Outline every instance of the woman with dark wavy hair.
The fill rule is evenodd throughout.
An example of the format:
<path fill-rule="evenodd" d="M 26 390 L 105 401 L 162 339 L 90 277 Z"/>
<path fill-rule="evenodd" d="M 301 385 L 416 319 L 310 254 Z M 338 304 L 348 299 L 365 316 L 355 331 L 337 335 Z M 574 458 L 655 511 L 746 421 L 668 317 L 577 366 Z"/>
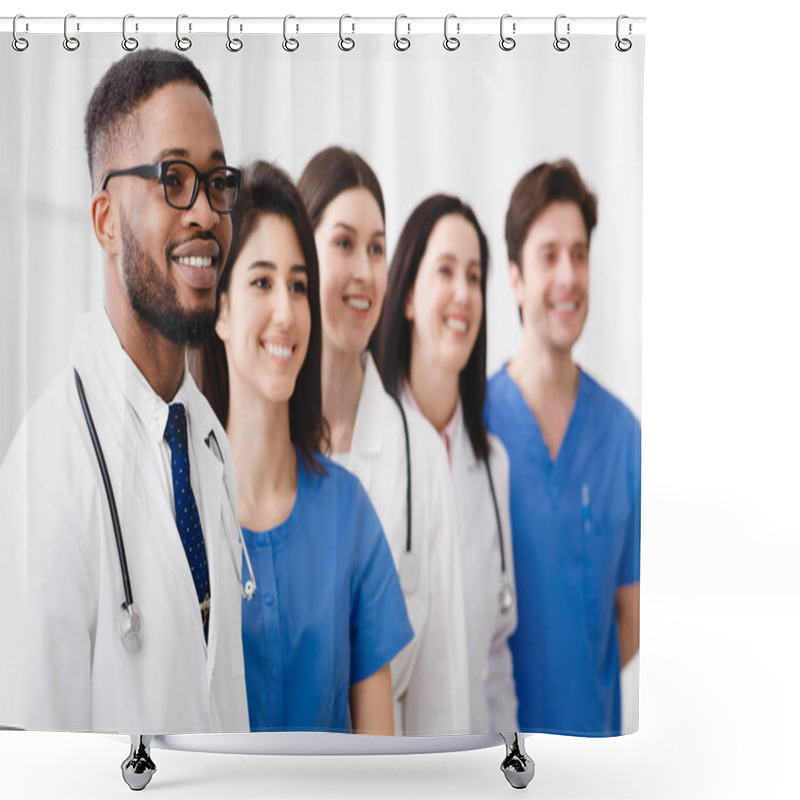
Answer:
<path fill-rule="evenodd" d="M 266 162 L 257 162 L 245 170 L 240 198 L 233 214 L 233 240 L 218 288 L 216 335 L 203 351 L 203 390 L 226 428 L 234 463 L 240 519 L 258 587 L 256 597 L 242 606 L 242 630 L 250 730 L 320 730 L 391 734 L 394 728 L 389 662 L 413 637 L 393 560 L 375 509 L 357 479 L 319 453 L 326 439 L 320 385 L 321 333 L 318 266 L 313 233 L 298 191 L 286 174 Z"/>
<path fill-rule="evenodd" d="M 331 427 L 331 458 L 359 476 L 377 510 L 396 561 L 415 637 L 391 664 L 397 733 L 417 735 L 470 732 L 464 605 L 451 490 L 445 450 L 431 426 L 416 412 L 404 411 L 384 388 L 367 346 L 376 328 L 386 291 L 385 215 L 382 191 L 374 172 L 358 154 L 333 146 L 313 156 L 297 183 L 311 219 L 320 260 L 322 326 L 322 398 L 324 414 Z"/>
<path fill-rule="evenodd" d="M 488 265 L 488 243 L 472 209 L 456 197 L 440 194 L 425 199 L 412 213 L 402 230 L 392 262 L 378 345 L 381 372 L 387 389 L 400 395 L 408 408 L 419 410 L 439 433 L 448 450 L 455 502 L 465 598 L 472 729 L 477 732 L 517 730 L 517 701 L 508 639 L 516 626 L 509 504 L 509 471 L 507 454 L 499 440 L 487 433 L 482 413 L 486 387 L 486 289 Z"/>

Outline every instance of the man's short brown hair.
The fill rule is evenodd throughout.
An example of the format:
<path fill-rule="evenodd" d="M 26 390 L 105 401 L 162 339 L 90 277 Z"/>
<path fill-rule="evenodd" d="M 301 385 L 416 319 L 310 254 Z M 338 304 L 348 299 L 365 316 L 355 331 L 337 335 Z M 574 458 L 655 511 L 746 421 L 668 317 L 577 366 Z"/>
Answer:
<path fill-rule="evenodd" d="M 548 205 L 555 201 L 573 201 L 578 205 L 585 223 L 588 243 L 597 221 L 597 200 L 584 183 L 575 165 L 568 159 L 561 159 L 552 163 L 545 162 L 536 166 L 522 177 L 513 190 L 506 216 L 505 234 L 509 261 L 514 262 L 521 266 L 521 251 L 531 226 Z"/>

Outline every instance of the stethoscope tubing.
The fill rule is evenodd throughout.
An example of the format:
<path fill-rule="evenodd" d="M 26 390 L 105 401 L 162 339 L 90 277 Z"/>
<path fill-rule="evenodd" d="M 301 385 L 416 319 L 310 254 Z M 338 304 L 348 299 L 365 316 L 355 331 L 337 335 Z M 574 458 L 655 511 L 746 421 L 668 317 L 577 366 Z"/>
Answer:
<path fill-rule="evenodd" d="M 406 458 L 406 501 L 407 505 L 406 546 L 406 553 L 411 553 L 412 549 L 412 504 L 411 458 L 410 449 L 410 438 L 406 414 L 401 402 L 394 394 L 388 394 L 394 400 L 400 412 L 404 430 Z M 496 520 L 501 561 L 501 572 L 504 577 L 506 573 L 506 565 L 501 518 L 492 474 L 488 458 L 483 459 L 486 469 Z"/>
<path fill-rule="evenodd" d="M 80 376 L 77 369 L 73 368 L 74 377 L 81 406 L 87 425 L 92 443 L 98 463 L 107 497 L 118 554 L 125 598 L 124 608 L 128 608 L 133 605 L 133 597 L 123 538 L 113 489 L 102 449 Z"/>
<path fill-rule="evenodd" d="M 406 553 L 411 553 L 412 547 L 412 493 L 410 439 L 406 414 L 401 402 L 394 394 L 388 395 L 393 399 L 397 406 L 401 416 L 404 431 L 404 435 L 406 458 L 406 504 L 407 508 L 406 529 Z"/>
<path fill-rule="evenodd" d="M 239 539 L 250 578 L 245 585 L 240 566 L 235 557 L 228 523 L 223 514 L 223 522 L 228 549 L 234 570 L 238 577 L 242 596 L 247 601 L 251 600 L 256 591 L 256 582 L 249 553 L 237 522 L 239 533 Z M 213 429 L 206 438 L 205 443 L 224 467 L 224 458 Z M 233 496 L 227 474 L 223 468 L 223 484 L 227 497 L 229 508 L 233 513 L 234 507 Z"/>
<path fill-rule="evenodd" d="M 489 463 L 488 458 L 483 459 L 486 469 L 495 513 L 500 551 L 501 563 L 501 571 L 504 576 L 506 572 L 506 567 L 501 519 L 491 469 Z"/>
<path fill-rule="evenodd" d="M 116 501 L 103 451 L 90 409 L 81 378 L 76 368 L 72 369 L 81 406 L 101 473 L 115 537 L 125 598 L 122 608 L 128 611 L 132 609 L 141 618 L 140 612 L 134 608 L 132 588 Z M 250 577 L 245 587 L 242 586 L 242 576 L 234 555 L 228 523 L 223 514 L 223 524 L 234 570 L 238 577 L 243 597 L 250 601 L 256 592 L 256 583 L 249 556 L 240 531 L 239 540 L 242 546 Z M 205 442 L 223 465 L 223 481 L 230 509 L 234 509 L 232 496 L 224 469 L 224 460 L 213 430 Z"/>

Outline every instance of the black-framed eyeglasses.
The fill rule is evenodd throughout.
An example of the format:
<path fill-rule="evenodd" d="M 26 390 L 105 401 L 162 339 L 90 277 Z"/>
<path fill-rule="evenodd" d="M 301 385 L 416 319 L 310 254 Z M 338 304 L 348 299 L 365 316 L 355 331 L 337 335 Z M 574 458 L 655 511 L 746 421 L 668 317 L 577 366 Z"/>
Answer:
<path fill-rule="evenodd" d="M 195 204 L 200 184 L 202 183 L 210 206 L 216 213 L 227 214 L 232 212 L 236 204 L 241 184 L 241 171 L 237 168 L 225 165 L 216 167 L 202 174 L 192 163 L 182 160 L 166 160 L 151 164 L 110 171 L 104 176 L 101 189 L 105 190 L 110 179 L 116 176 L 131 175 L 147 179 L 157 179 L 162 183 L 166 203 L 177 210 L 188 210 Z"/>

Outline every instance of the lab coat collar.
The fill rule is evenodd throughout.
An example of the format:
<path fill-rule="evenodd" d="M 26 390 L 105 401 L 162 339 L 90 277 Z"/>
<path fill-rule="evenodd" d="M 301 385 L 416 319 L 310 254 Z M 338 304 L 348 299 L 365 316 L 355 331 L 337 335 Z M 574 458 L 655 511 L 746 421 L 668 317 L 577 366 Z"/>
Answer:
<path fill-rule="evenodd" d="M 468 471 L 473 471 L 481 467 L 481 461 L 476 457 L 469 434 L 464 421 L 463 408 L 459 399 L 456 415 L 456 422 L 451 446 L 453 464 L 459 460 L 463 463 Z"/>
<path fill-rule="evenodd" d="M 454 451 L 457 447 L 456 440 L 464 428 L 462 406 L 459 395 L 457 398 L 457 404 L 451 417 L 441 432 L 437 432 L 445 446 L 448 457 L 449 463 L 452 469 L 454 455 Z M 402 400 L 408 407 L 424 416 L 417 403 L 413 395 L 408 380 L 403 380 Z"/>
<path fill-rule="evenodd" d="M 388 397 L 380 376 L 371 354 L 367 352 L 362 357 L 365 373 L 364 382 L 359 400 L 351 442 L 351 452 L 360 455 L 372 455 L 380 452 L 383 445 L 384 410 L 387 404 L 393 404 L 392 400 Z"/>
<path fill-rule="evenodd" d="M 71 361 L 81 373 L 100 374 L 114 383 L 121 396 L 125 398 L 137 416 L 156 442 L 163 440 L 169 412 L 169 405 L 153 389 L 124 349 L 105 311 L 82 314 L 77 321 L 71 347 Z M 199 392 L 185 364 L 183 380 L 172 401 L 182 403 L 191 417 L 189 423 L 205 438 L 213 428 L 213 418 L 203 413 L 206 409 L 203 404 L 190 402 L 190 395 Z"/>

